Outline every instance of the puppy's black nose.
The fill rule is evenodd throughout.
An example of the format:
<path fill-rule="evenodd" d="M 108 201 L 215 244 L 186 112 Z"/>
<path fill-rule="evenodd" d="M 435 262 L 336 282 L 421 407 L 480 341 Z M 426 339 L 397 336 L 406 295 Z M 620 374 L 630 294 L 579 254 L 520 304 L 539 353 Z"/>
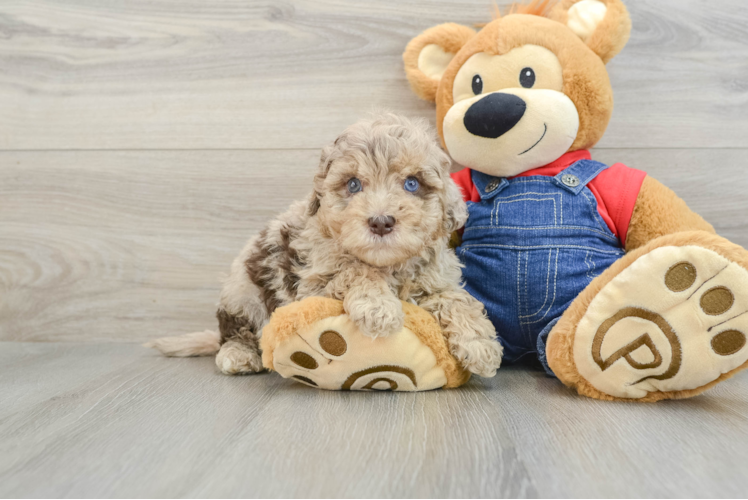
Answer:
<path fill-rule="evenodd" d="M 371 232 L 380 236 L 383 236 L 393 231 L 396 222 L 395 218 L 391 216 L 381 216 L 379 217 L 373 217 L 368 220 L 368 222 Z"/>
<path fill-rule="evenodd" d="M 481 137 L 495 139 L 512 129 L 522 118 L 526 110 L 526 102 L 515 95 L 503 93 L 492 93 L 471 105 L 464 117 L 464 125 L 471 134 Z"/>

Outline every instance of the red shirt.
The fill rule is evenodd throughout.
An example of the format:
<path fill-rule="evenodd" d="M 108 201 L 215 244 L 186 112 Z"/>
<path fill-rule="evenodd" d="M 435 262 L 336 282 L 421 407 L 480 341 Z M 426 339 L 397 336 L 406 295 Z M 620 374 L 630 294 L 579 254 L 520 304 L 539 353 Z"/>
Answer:
<path fill-rule="evenodd" d="M 647 173 L 630 168 L 619 162 L 602 171 L 595 179 L 586 184 L 597 200 L 599 213 L 610 229 L 624 247 L 631 218 L 641 186 Z M 578 160 L 591 159 L 590 151 L 584 150 L 567 153 L 548 165 L 527 171 L 514 177 L 547 176 L 555 176 Z M 464 201 L 479 202 L 481 198 L 477 189 L 472 182 L 471 170 L 466 168 L 458 172 L 451 174 L 453 180 L 462 189 Z"/>

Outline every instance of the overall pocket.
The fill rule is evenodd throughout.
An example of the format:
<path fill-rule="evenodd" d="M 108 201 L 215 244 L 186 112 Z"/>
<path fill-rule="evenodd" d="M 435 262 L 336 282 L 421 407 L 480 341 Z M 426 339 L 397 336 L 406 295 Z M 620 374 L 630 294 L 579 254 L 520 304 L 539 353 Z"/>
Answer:
<path fill-rule="evenodd" d="M 557 227 L 564 224 L 563 209 L 563 194 L 559 192 L 542 192 L 541 188 L 517 194 L 497 197 L 494 201 L 489 224 L 494 227 Z"/>
<path fill-rule="evenodd" d="M 517 293 L 519 309 L 519 322 L 529 343 L 534 346 L 536 332 L 541 330 L 550 321 L 554 318 L 554 311 L 559 300 L 559 279 L 564 277 L 559 276 L 559 264 L 563 265 L 564 254 L 557 248 L 546 248 L 544 249 L 521 251 L 518 256 L 519 276 Z"/>

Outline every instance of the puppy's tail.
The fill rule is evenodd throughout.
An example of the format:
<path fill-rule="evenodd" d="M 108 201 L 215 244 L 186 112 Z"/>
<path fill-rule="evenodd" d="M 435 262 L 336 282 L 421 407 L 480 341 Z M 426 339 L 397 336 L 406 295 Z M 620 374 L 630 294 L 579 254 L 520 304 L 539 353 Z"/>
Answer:
<path fill-rule="evenodd" d="M 209 330 L 204 331 L 186 334 L 178 336 L 161 338 L 144 344 L 144 347 L 155 348 L 167 357 L 182 357 L 207 356 L 216 354 L 220 348 L 220 333 Z"/>

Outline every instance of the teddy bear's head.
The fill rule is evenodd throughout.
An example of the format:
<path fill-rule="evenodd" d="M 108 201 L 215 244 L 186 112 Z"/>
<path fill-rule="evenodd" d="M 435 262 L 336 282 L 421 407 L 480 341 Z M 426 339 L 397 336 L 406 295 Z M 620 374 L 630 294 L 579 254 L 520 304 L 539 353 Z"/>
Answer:
<path fill-rule="evenodd" d="M 567 152 L 593 147 L 604 134 L 613 109 L 613 95 L 605 65 L 626 45 L 631 28 L 628 12 L 620 0 L 561 0 L 551 7 L 548 0 L 535 0 L 531 4 L 514 8 L 516 12 L 494 20 L 478 32 L 470 28 L 452 23 L 440 25 L 427 30 L 409 43 L 403 57 L 408 78 L 415 93 L 424 99 L 436 102 L 438 131 L 444 145 L 456 162 L 490 175 L 508 177 L 550 163 Z"/>

